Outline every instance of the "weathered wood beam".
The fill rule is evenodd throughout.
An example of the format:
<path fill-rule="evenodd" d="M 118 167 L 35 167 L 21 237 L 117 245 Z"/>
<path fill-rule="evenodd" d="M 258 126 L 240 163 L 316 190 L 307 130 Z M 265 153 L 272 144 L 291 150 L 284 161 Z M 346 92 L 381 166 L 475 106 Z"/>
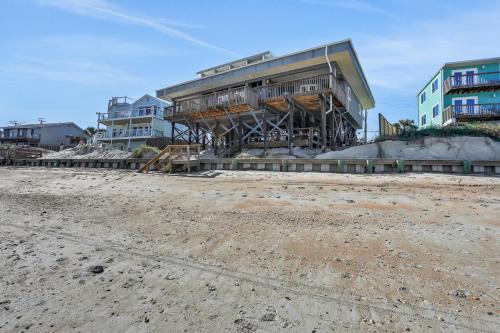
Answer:
<path fill-rule="evenodd" d="M 288 141 L 289 155 L 293 155 L 293 141 L 294 121 L 294 108 L 295 110 L 294 103 L 290 100 L 289 99 L 288 106 L 289 111 L 288 128 Z"/>
<path fill-rule="evenodd" d="M 321 114 L 320 127 L 321 145 L 323 154 L 325 151 L 326 153 L 326 113 L 327 105 L 326 100 L 324 96 L 320 96 L 320 110 Z"/>

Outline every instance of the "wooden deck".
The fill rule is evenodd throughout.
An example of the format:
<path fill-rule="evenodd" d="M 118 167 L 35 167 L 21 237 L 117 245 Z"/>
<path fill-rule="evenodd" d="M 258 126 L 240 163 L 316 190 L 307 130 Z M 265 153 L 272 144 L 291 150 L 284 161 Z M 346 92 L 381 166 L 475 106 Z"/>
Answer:
<path fill-rule="evenodd" d="M 320 95 L 323 94 L 327 96 L 332 95 L 335 106 L 342 107 L 347 104 L 347 98 L 345 89 L 341 83 L 335 79 L 332 80 L 328 74 L 315 76 L 290 81 L 280 82 L 256 88 L 242 87 L 200 96 L 178 101 L 176 105 L 165 108 L 165 119 L 172 121 L 177 121 L 182 122 L 184 118 L 196 120 L 223 116 L 227 114 L 237 114 L 268 106 L 275 110 L 283 112 L 287 112 L 289 107 L 288 102 L 288 97 L 310 111 L 320 110 Z"/>

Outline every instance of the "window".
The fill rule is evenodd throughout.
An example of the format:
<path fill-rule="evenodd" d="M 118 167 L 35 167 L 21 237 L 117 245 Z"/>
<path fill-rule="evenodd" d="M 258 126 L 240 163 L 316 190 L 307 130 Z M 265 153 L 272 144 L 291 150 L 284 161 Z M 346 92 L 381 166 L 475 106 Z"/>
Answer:
<path fill-rule="evenodd" d="M 423 115 L 421 118 L 421 126 L 424 126 L 426 123 L 426 115 Z"/>
<path fill-rule="evenodd" d="M 437 104 L 433 107 L 432 112 L 433 110 L 433 118 L 437 117 L 439 114 L 439 104 Z"/>
<path fill-rule="evenodd" d="M 438 79 L 435 79 L 432 84 L 432 93 L 434 93 L 438 88 Z"/>
<path fill-rule="evenodd" d="M 420 96 L 420 102 L 421 104 L 425 102 L 426 98 L 426 95 L 424 91 Z"/>

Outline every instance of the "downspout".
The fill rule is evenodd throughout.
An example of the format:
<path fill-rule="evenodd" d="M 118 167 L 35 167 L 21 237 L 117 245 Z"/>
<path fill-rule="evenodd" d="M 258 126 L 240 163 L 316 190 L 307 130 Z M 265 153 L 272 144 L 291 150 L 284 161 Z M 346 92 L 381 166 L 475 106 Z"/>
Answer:
<path fill-rule="evenodd" d="M 325 55 L 326 61 L 328 65 L 330 73 L 329 74 L 329 82 L 330 88 L 332 91 L 329 97 L 330 107 L 329 105 L 329 110 L 326 111 L 326 115 L 327 114 L 333 111 L 333 95 L 332 97 L 333 91 L 333 75 L 334 75 L 333 71 L 332 66 L 328 57 L 328 46 L 325 46 Z"/>

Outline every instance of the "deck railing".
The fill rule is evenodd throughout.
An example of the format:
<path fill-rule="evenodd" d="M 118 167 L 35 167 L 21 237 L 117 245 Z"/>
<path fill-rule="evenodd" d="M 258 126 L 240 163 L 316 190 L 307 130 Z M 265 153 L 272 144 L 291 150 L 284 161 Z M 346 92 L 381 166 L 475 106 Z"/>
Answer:
<path fill-rule="evenodd" d="M 488 72 L 484 73 L 472 73 L 468 74 L 456 73 L 449 77 L 444 81 L 444 92 L 445 94 L 454 89 L 459 89 L 477 87 L 496 86 L 500 86 L 500 72 Z"/>
<path fill-rule="evenodd" d="M 130 130 L 119 131 L 111 133 L 101 132 L 98 134 L 98 138 L 101 139 L 111 139 L 124 138 L 145 137 L 158 137 L 163 136 L 163 132 L 156 130 L 152 129 L 148 130 L 137 130 L 139 129 L 133 130 L 134 129 Z"/>
<path fill-rule="evenodd" d="M 446 108 L 443 112 L 443 123 L 453 118 L 456 118 L 461 116 L 465 117 L 476 118 L 496 116 L 500 116 L 500 103 L 489 103 L 485 104 L 479 104 L 469 105 L 455 106 L 453 105 Z"/>
<path fill-rule="evenodd" d="M 277 83 L 255 88 L 241 87 L 217 92 L 210 94 L 177 101 L 176 105 L 165 108 L 165 116 L 170 117 L 189 112 L 203 112 L 209 110 L 245 104 L 252 106 L 257 106 L 259 102 L 290 96 L 314 94 L 323 91 L 331 90 L 336 98 L 344 105 L 347 105 L 347 95 L 343 84 L 328 74 Z"/>
<path fill-rule="evenodd" d="M 332 88 L 333 93 L 338 100 L 345 106 L 347 99 L 345 90 L 342 84 L 336 79 L 327 74 L 317 76 L 283 82 L 275 83 L 270 85 L 254 88 L 260 102 L 275 99 L 288 96 L 292 96 L 314 94 L 322 91 L 326 91 Z"/>
<path fill-rule="evenodd" d="M 239 88 L 229 89 L 191 98 L 185 100 L 177 101 L 176 105 L 165 108 L 165 115 L 168 117 L 175 116 L 186 112 L 202 112 L 214 109 L 226 108 L 232 106 L 245 104 L 256 105 L 257 99 L 255 93 L 252 89 L 245 87 L 237 87 Z"/>
<path fill-rule="evenodd" d="M 132 110 L 134 111 L 116 111 L 107 113 L 103 113 L 99 114 L 99 121 L 119 119 L 135 118 L 144 117 L 156 117 L 163 118 L 163 111 L 159 110 L 149 112 L 136 110 Z"/>

